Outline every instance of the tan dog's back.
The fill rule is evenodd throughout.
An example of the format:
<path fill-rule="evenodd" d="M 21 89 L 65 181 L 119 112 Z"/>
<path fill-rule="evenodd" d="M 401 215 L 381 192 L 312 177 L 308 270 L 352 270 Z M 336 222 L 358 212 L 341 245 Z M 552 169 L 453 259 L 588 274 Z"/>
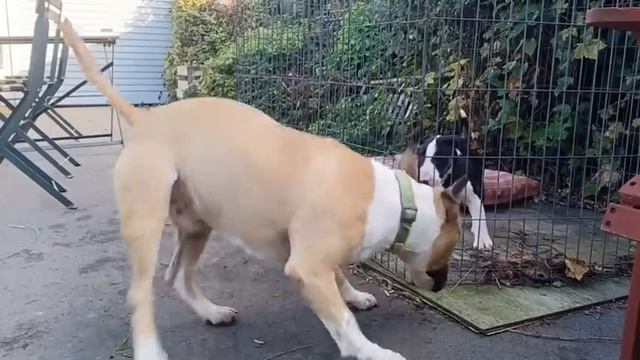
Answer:
<path fill-rule="evenodd" d="M 151 109 L 133 129 L 132 141 L 127 147 L 136 147 L 145 144 L 159 144 L 173 157 L 162 161 L 170 161 L 178 178 L 185 182 L 193 198 L 198 200 L 195 204 L 197 214 L 218 231 L 240 237 L 254 250 L 261 251 L 271 242 L 285 240 L 293 217 L 302 204 L 312 204 L 323 211 L 334 213 L 333 219 L 346 215 L 353 218 L 355 209 L 366 210 L 372 194 L 371 166 L 367 159 L 353 152 L 335 140 L 307 134 L 281 125 L 259 110 L 234 100 L 219 98 L 194 98 Z M 150 160 L 156 155 L 150 150 L 147 156 Z M 345 178 L 353 180 L 348 182 L 338 181 Z"/>

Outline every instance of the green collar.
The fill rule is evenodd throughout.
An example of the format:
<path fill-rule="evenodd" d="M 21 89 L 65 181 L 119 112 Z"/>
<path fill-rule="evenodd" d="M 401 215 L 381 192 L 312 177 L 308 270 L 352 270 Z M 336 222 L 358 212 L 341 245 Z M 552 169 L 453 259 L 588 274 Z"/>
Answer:
<path fill-rule="evenodd" d="M 416 219 L 418 210 L 416 205 L 410 177 L 403 171 L 395 169 L 394 172 L 399 185 L 401 205 L 402 209 L 400 219 L 400 226 L 393 245 L 399 244 L 404 245 L 406 242 L 412 225 Z"/>

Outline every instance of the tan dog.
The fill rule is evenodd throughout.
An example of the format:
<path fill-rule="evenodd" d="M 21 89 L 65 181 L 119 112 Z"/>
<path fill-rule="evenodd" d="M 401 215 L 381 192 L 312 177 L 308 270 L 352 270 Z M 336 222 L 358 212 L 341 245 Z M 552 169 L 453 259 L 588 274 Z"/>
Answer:
<path fill-rule="evenodd" d="M 436 291 L 446 283 L 448 258 L 460 232 L 458 196 L 467 180 L 447 189 L 435 189 L 406 178 L 415 199 L 417 214 L 403 245 L 394 244 L 402 213 L 401 188 L 393 170 L 362 156 L 333 140 L 297 131 L 281 125 L 257 109 L 229 99 L 211 98 L 188 99 L 148 110 L 136 109 L 123 98 L 97 70 L 93 58 L 69 22 L 65 21 L 62 27 L 65 40 L 73 49 L 86 75 L 132 126 L 132 140 L 120 155 L 114 170 L 114 186 L 121 219 L 121 228 L 132 268 L 132 282 L 127 299 L 132 309 L 132 327 L 135 360 L 155 360 L 168 358 L 159 341 L 155 324 L 152 285 L 160 240 L 165 220 L 170 217 L 178 231 L 178 243 L 166 277 L 180 296 L 198 315 L 214 324 L 230 323 L 237 317 L 236 310 L 214 304 L 204 297 L 195 282 L 197 262 L 212 232 L 239 237 L 250 250 L 280 261 L 286 274 L 308 301 L 336 342 L 342 355 L 364 360 L 396 360 L 404 358 L 369 341 L 361 332 L 345 301 L 360 309 L 368 309 L 377 303 L 373 296 L 354 289 L 340 270 L 340 266 L 364 259 L 375 251 L 391 248 L 407 265 L 416 283 Z"/>

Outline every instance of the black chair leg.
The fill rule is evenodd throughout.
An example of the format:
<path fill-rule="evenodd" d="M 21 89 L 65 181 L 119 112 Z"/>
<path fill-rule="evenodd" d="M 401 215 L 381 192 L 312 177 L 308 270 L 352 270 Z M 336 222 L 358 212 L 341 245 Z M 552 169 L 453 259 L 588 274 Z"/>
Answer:
<path fill-rule="evenodd" d="M 72 137 L 77 137 L 78 135 L 76 134 L 70 129 L 58 118 L 50 111 L 44 112 L 45 116 L 46 115 L 60 128 L 69 136 Z"/>
<path fill-rule="evenodd" d="M 28 170 L 44 180 L 46 184 L 48 184 L 62 193 L 67 192 L 66 188 L 63 187 L 60 183 L 55 180 L 29 159 L 23 154 L 10 144 L 0 145 L 0 148 L 4 154 L 11 154 L 12 157 L 17 159 L 26 166 Z"/>
<path fill-rule="evenodd" d="M 58 112 L 54 109 L 52 108 L 48 108 L 50 109 L 47 109 L 46 113 L 50 113 L 55 116 L 60 123 L 66 127 L 77 136 L 83 136 L 83 134 L 76 128 L 65 118 Z"/>
<path fill-rule="evenodd" d="M 26 143 L 30 146 L 37 152 L 55 168 L 67 178 L 73 178 L 73 175 L 65 168 L 54 158 L 41 147 L 33 140 L 21 131 L 16 133 L 16 136 L 20 136 L 23 140 Z"/>
<path fill-rule="evenodd" d="M 39 185 L 44 190 L 69 209 L 73 210 L 77 209 L 77 206 L 58 191 L 63 188 L 53 180 L 49 181 L 41 176 L 42 175 L 31 166 L 36 166 L 32 162 L 25 157 L 20 157 L 21 154 L 10 147 L 4 147 L 0 147 L 0 152 L 4 154 L 5 158 L 9 161 L 21 171 Z"/>
<path fill-rule="evenodd" d="M 25 135 L 29 130 L 33 130 L 54 149 L 60 153 L 65 159 L 65 161 L 69 161 L 74 167 L 79 167 L 81 164 L 45 133 L 31 120 L 27 120 L 19 127 Z M 76 136 L 63 126 L 63 124 L 58 124 L 69 135 L 74 137 Z M 15 134 L 10 143 L 15 144 L 19 138 Z M 8 121 L 6 117 L 0 114 L 0 121 L 4 122 Z M 15 109 L 11 103 L 7 103 L 7 107 L 11 110 Z M 0 153 L 0 165 L 5 158 Z M 4 102 L 7 100 L 0 95 L 0 102 Z M 25 142 L 28 142 L 26 136 L 22 136 Z M 51 162 L 53 166 L 56 166 L 57 162 Z M 76 129 L 71 126 L 75 131 L 79 133 Z M 48 159 L 52 157 L 45 156 Z M 66 175 L 64 171 L 63 174 L 68 177 L 70 177 Z M 68 123 L 65 118 L 64 121 Z M 38 152 L 42 154 L 39 150 Z"/>
<path fill-rule="evenodd" d="M 65 159 L 65 161 L 70 162 L 73 166 L 78 167 L 82 165 L 66 151 L 45 133 L 36 124 L 32 123 L 30 128 L 39 136 L 45 141 L 54 149 L 60 153 Z"/>

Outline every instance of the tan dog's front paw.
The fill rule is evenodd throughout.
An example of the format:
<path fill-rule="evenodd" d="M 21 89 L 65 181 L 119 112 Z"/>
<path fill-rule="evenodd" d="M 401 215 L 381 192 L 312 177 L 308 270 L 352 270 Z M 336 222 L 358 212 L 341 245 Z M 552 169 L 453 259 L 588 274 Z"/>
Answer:
<path fill-rule="evenodd" d="M 205 315 L 205 319 L 209 324 L 219 326 L 224 326 L 234 324 L 238 316 L 238 311 L 230 307 L 218 306 L 214 304 L 210 304 L 212 305 Z"/>
<path fill-rule="evenodd" d="M 134 339 L 134 360 L 168 360 L 168 357 L 166 353 L 162 348 L 160 344 L 157 340 L 153 339 Z"/>
<path fill-rule="evenodd" d="M 364 292 L 355 290 L 348 295 L 350 296 L 345 296 L 345 300 L 346 302 L 359 310 L 367 310 L 371 309 L 377 305 L 377 300 L 374 295 Z"/>
<path fill-rule="evenodd" d="M 368 351 L 357 356 L 357 360 L 407 360 L 403 356 L 393 351 L 377 346 L 369 351 Z"/>
<path fill-rule="evenodd" d="M 384 352 L 381 357 L 375 359 L 376 360 L 383 360 L 381 359 L 390 360 L 406 360 L 405 357 L 404 357 L 398 353 L 388 350 L 385 349 Z M 372 360 L 374 359 L 374 358 L 372 358 Z"/>

